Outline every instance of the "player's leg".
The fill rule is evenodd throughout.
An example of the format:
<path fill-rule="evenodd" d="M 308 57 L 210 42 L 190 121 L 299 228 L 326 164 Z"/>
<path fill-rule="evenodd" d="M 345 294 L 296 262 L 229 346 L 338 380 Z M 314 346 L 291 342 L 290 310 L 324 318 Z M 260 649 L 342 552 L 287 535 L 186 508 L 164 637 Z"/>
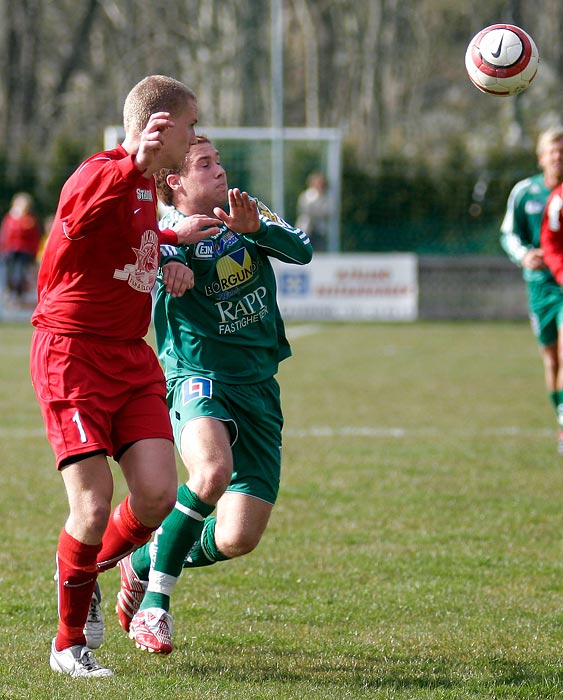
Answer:
<path fill-rule="evenodd" d="M 119 439 L 119 432 L 114 432 L 114 418 L 123 403 L 123 390 L 134 386 L 118 364 L 122 359 L 126 367 L 138 367 L 139 383 L 146 382 L 148 363 L 129 362 L 128 349 L 74 337 L 59 336 L 36 331 L 33 337 L 30 358 L 31 375 L 41 408 L 47 432 L 66 486 L 70 508 L 69 517 L 61 534 L 57 553 L 58 565 L 59 610 L 63 621 L 51 650 L 51 666 L 55 670 L 72 675 L 112 675 L 108 670 L 98 667 L 89 650 L 84 651 L 84 626 L 92 600 L 98 570 L 96 564 L 107 529 L 113 491 L 113 480 L 105 454 L 115 454 L 115 438 Z M 171 450 L 171 434 L 164 396 L 164 382 L 158 362 L 152 353 L 162 388 L 160 402 L 163 408 L 163 421 Z M 125 376 L 121 384 L 115 381 L 116 376 Z M 175 483 L 171 482 L 171 502 Z M 138 352 L 139 343 L 131 351 Z"/>
<path fill-rule="evenodd" d="M 152 533 L 172 509 L 176 499 L 177 477 L 173 438 L 165 395 L 165 383 L 155 355 L 144 343 L 133 348 L 127 358 L 130 362 L 122 370 L 130 379 L 131 391 L 129 397 L 112 416 L 112 454 L 121 467 L 129 489 L 129 495 L 115 509 L 109 521 L 98 562 L 98 570 L 105 570 L 115 565 L 117 561 L 149 540 Z M 128 372 L 128 366 L 134 367 L 133 372 Z"/>
<path fill-rule="evenodd" d="M 55 671 L 77 677 L 106 677 L 114 675 L 111 670 L 100 665 L 94 657 L 89 646 L 99 646 L 103 640 L 103 621 L 97 613 L 96 637 L 91 635 L 92 627 L 88 625 L 97 578 L 96 558 L 101 548 L 101 539 L 110 510 L 113 481 L 105 455 L 98 454 L 62 468 L 62 474 L 69 500 L 70 514 L 60 535 L 57 550 L 57 567 L 56 578 L 58 590 L 58 607 L 59 621 L 57 634 L 51 643 L 50 666 Z"/>
<path fill-rule="evenodd" d="M 216 504 L 229 482 L 232 469 L 231 438 L 225 422 L 214 418 L 201 417 L 184 424 L 180 439 L 180 453 L 189 473 L 189 481 L 178 488 L 176 506 L 158 530 L 152 543 L 133 553 L 129 563 L 142 581 L 146 576 L 148 581 L 144 597 L 130 624 L 130 634 L 140 648 L 168 654 L 172 649 L 171 640 L 170 598 L 181 573 L 186 556 L 193 544 L 200 536 L 205 518 L 214 510 Z M 125 591 L 120 591 L 120 597 L 125 597 Z"/>
<path fill-rule="evenodd" d="M 556 318 L 557 332 L 557 356 L 555 372 L 556 372 L 555 385 L 555 400 L 559 426 L 558 437 L 558 453 L 563 456 L 563 299 L 559 304 L 558 314 Z"/>
<path fill-rule="evenodd" d="M 545 385 L 551 401 L 557 409 L 557 380 L 559 364 L 559 357 L 558 342 L 545 345 L 540 345 L 540 353 L 543 364 Z"/>
<path fill-rule="evenodd" d="M 217 505 L 216 514 L 206 518 L 201 536 L 193 545 L 184 563 L 184 568 L 192 568 L 210 565 L 214 563 L 242 556 L 251 552 L 257 547 L 266 528 L 273 508 L 273 504 L 243 493 L 228 491 L 221 498 Z"/>
<path fill-rule="evenodd" d="M 113 480 L 105 454 L 96 454 L 71 464 L 63 465 L 61 471 L 67 494 L 70 512 L 64 527 L 60 534 L 57 551 L 57 572 L 59 625 L 53 648 L 55 653 L 74 646 L 84 646 L 86 642 L 84 630 L 97 577 L 96 560 L 101 547 L 102 537 L 109 517 L 113 487 Z"/>
<path fill-rule="evenodd" d="M 177 479 L 173 443 L 166 439 L 146 439 L 133 443 L 118 459 L 129 489 L 129 495 L 114 509 L 104 534 L 103 547 L 98 558 L 98 570 L 103 571 L 115 566 L 118 561 L 136 548 L 148 542 L 153 532 L 171 510 L 174 504 Z"/>
<path fill-rule="evenodd" d="M 267 526 L 278 493 L 281 469 L 281 431 L 283 420 L 281 411 L 278 385 L 274 378 L 258 385 L 245 387 L 243 391 L 230 390 L 230 400 L 237 416 L 238 438 L 232 448 L 234 464 L 232 479 L 227 491 L 218 502 L 216 515 L 207 518 L 200 538 L 191 549 L 184 564 L 185 568 L 204 566 L 220 561 L 249 553 L 257 546 Z"/>
<path fill-rule="evenodd" d="M 215 531 L 215 541 L 216 549 L 228 558 L 235 558 L 249 553 L 257 547 L 268 524 L 273 507 L 271 503 L 249 495 L 230 491 L 224 494 L 217 509 L 217 521 Z"/>
<path fill-rule="evenodd" d="M 560 358 L 563 357 L 563 349 L 559 348 L 559 342 L 554 342 L 547 345 L 540 345 L 540 351 L 543 363 L 545 383 L 549 399 L 554 408 L 556 416 L 558 428 L 557 440 L 559 454 L 563 455 L 563 387 L 560 386 L 559 374 L 561 365 Z"/>
<path fill-rule="evenodd" d="M 188 482 L 178 488 L 176 506 L 156 534 L 151 546 L 151 570 L 149 574 L 147 594 L 141 608 L 158 607 L 168 610 L 172 591 L 181 573 L 184 559 L 195 540 L 199 538 L 205 518 L 213 511 L 217 502 L 229 484 L 232 471 L 232 459 L 230 435 L 225 423 L 214 418 L 204 417 L 187 422 L 181 433 L 181 456 L 189 474 Z"/>
<path fill-rule="evenodd" d="M 554 281 L 552 284 L 546 283 L 537 284 L 529 283 L 528 288 L 530 311 L 530 318 L 533 332 L 538 342 L 543 363 L 545 387 L 550 401 L 554 408 L 558 427 L 558 450 L 563 452 L 563 391 L 558 385 L 558 377 L 560 369 L 558 331 L 559 320 L 562 305 L 560 288 Z"/>
<path fill-rule="evenodd" d="M 107 429 L 112 405 L 111 396 L 105 395 L 102 403 L 95 400 L 99 395 L 99 373 L 91 369 L 95 364 L 88 353 L 97 353 L 91 342 L 85 343 L 79 338 L 60 336 L 35 330 L 30 351 L 30 372 L 45 424 L 47 434 L 66 488 L 69 505 L 69 516 L 60 534 L 57 550 L 57 579 L 59 620 L 58 632 L 51 646 L 51 668 L 72 675 L 111 675 L 110 670 L 99 667 L 84 643 L 89 640 L 85 627 L 97 578 L 95 563 L 110 510 L 113 490 L 113 481 L 106 457 L 111 447 Z"/>

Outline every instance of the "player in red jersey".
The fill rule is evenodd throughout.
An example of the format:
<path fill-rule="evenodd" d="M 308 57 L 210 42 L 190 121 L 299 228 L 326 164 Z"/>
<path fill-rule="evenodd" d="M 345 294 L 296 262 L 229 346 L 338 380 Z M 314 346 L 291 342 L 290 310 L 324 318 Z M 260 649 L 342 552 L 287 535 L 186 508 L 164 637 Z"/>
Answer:
<path fill-rule="evenodd" d="M 548 267 L 559 286 L 563 288 L 563 184 L 559 184 L 551 191 L 544 212 L 541 225 L 540 242 L 544 264 Z M 563 337 L 560 333 L 558 340 L 557 348 L 558 366 L 563 367 Z M 563 377 L 561 371 L 558 376 L 558 382 L 557 391 L 563 396 Z M 563 454 L 563 427 L 560 428 L 559 435 L 560 454 Z M 559 317 L 559 325 L 563 326 L 563 311 L 560 304 Z"/>
<path fill-rule="evenodd" d="M 559 285 L 563 285 L 563 184 L 559 184 L 551 192 L 546 205 L 541 226 L 541 247 L 543 251 L 544 261 L 551 271 Z"/>
<path fill-rule="evenodd" d="M 102 638 L 88 640 L 88 613 L 97 590 L 97 573 L 115 565 L 120 558 L 148 540 L 175 503 L 177 483 L 173 438 L 166 404 L 164 376 L 154 352 L 144 340 L 151 318 L 151 291 L 158 273 L 160 232 L 157 221 L 157 202 L 153 174 L 162 168 L 180 167 L 191 145 L 196 143 L 197 101 L 193 91 L 175 79 L 156 75 L 141 80 L 128 94 L 123 109 L 125 136 L 123 144 L 112 150 L 96 154 L 85 161 L 64 185 L 38 276 L 38 303 L 32 318 L 31 373 L 46 429 L 67 493 L 70 513 L 60 534 L 57 551 L 59 629 L 51 645 L 50 668 L 74 676 L 111 676 L 113 671 L 98 664 L 90 649 L 101 645 Z M 162 275 L 168 291 L 177 297 L 193 286 L 193 274 L 185 265 L 175 262 L 166 265 Z M 196 242 L 219 230 L 216 219 L 204 216 L 196 224 L 176 232 L 165 232 L 168 239 Z M 131 493 L 111 513 L 113 482 L 108 455 L 119 463 Z"/>

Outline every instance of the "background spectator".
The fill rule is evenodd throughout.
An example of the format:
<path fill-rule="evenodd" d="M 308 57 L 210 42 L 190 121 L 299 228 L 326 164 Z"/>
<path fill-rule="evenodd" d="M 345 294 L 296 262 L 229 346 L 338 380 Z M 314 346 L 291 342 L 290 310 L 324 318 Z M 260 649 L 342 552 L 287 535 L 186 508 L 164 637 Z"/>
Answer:
<path fill-rule="evenodd" d="M 307 233 L 312 243 L 314 251 L 326 251 L 328 246 L 328 234 L 330 218 L 334 211 L 334 207 L 327 188 L 327 180 L 322 172 L 314 172 L 309 175 L 307 182 L 307 188 L 299 195 L 297 205 L 297 219 L 296 224 L 298 228 Z"/>
<path fill-rule="evenodd" d="M 6 273 L 6 288 L 9 297 L 19 305 L 24 303 L 26 293 L 32 288 L 33 284 L 36 257 L 43 231 L 39 221 L 33 211 L 33 200 L 30 194 L 23 192 L 17 192 L 12 199 L 10 209 L 2 221 L 0 232 L 0 251 L 5 263 Z"/>

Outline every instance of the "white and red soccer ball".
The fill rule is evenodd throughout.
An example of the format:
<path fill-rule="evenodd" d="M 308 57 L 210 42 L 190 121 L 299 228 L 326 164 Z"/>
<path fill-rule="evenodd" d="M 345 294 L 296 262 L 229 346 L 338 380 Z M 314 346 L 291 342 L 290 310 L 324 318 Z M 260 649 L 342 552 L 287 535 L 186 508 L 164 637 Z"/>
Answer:
<path fill-rule="evenodd" d="M 518 26 L 507 24 L 495 24 L 485 28 L 476 34 L 468 45 L 465 57 L 466 70 L 472 83 L 481 91 L 496 96 L 511 96 L 522 92 L 527 89 L 537 73 L 539 58 L 538 50 L 531 36 Z"/>

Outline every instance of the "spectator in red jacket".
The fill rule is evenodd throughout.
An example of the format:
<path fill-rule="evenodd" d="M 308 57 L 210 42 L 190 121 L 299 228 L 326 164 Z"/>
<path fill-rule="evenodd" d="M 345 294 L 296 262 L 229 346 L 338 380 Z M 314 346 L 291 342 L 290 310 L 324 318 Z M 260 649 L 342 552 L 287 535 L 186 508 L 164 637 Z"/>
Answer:
<path fill-rule="evenodd" d="M 10 208 L 2 222 L 0 230 L 0 251 L 6 266 L 6 283 L 9 294 L 14 297 L 17 302 L 21 302 L 31 286 L 31 274 L 34 269 L 36 257 L 42 234 L 42 229 L 39 221 L 33 211 L 33 200 L 30 194 L 23 192 L 18 192 L 13 197 Z"/>

